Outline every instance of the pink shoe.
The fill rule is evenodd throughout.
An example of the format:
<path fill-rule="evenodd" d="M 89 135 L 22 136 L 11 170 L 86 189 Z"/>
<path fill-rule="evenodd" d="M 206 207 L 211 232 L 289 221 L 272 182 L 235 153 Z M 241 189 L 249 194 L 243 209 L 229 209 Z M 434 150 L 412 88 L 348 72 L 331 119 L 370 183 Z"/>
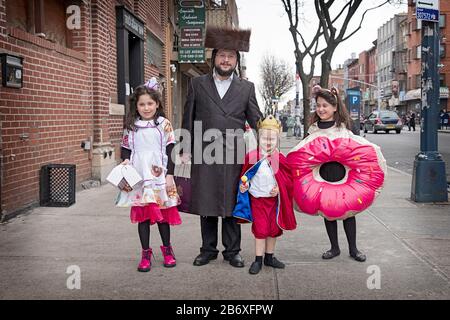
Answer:
<path fill-rule="evenodd" d="M 151 261 L 152 249 L 150 248 L 147 250 L 142 250 L 142 257 L 137 269 L 140 272 L 147 272 L 151 270 Z"/>
<path fill-rule="evenodd" d="M 162 253 L 164 257 L 164 266 L 167 267 L 172 267 L 176 266 L 176 261 L 173 250 L 172 246 L 164 247 L 166 246 L 160 246 Z"/>

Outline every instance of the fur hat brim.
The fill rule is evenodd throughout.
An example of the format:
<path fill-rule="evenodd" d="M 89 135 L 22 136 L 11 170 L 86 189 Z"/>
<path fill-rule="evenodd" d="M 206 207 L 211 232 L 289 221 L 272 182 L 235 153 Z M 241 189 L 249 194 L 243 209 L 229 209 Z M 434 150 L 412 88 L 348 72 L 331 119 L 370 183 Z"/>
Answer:
<path fill-rule="evenodd" d="M 251 30 L 247 30 L 231 29 L 215 27 L 207 27 L 205 41 L 205 47 L 215 49 L 225 49 L 238 51 L 249 52 Z"/>

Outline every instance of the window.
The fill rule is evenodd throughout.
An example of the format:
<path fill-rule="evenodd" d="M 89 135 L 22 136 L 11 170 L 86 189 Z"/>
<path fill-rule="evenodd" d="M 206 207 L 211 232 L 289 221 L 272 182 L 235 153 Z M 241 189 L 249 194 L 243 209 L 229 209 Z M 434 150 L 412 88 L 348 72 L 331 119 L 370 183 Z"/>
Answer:
<path fill-rule="evenodd" d="M 440 87 L 446 87 L 445 76 L 445 74 L 440 74 L 440 80 L 439 78 Z"/>
<path fill-rule="evenodd" d="M 414 58 L 417 59 L 421 59 L 421 46 L 419 46 L 421 45 L 417 46 L 413 49 L 415 49 L 415 54 Z"/>
<path fill-rule="evenodd" d="M 147 63 L 155 66 L 162 71 L 162 65 L 163 47 L 161 42 L 154 35 L 149 32 L 147 32 Z"/>
<path fill-rule="evenodd" d="M 445 28 L 446 22 L 446 15 L 444 14 L 440 14 L 439 19 L 439 27 L 441 28 Z"/>
<path fill-rule="evenodd" d="M 71 32 L 66 26 L 66 2 L 58 0 L 28 0 L 17 0 L 15 1 L 6 1 L 6 10 L 7 24 L 8 26 L 20 29 L 29 33 L 38 35 L 43 38 L 50 41 L 65 46 L 72 47 Z"/>
<path fill-rule="evenodd" d="M 446 48 L 445 43 L 441 43 L 440 46 L 439 53 L 440 51 L 440 58 L 444 58 L 446 54 Z"/>
<path fill-rule="evenodd" d="M 421 88 L 421 75 L 419 74 L 417 75 L 415 75 L 416 86 L 414 87 L 418 88 Z"/>

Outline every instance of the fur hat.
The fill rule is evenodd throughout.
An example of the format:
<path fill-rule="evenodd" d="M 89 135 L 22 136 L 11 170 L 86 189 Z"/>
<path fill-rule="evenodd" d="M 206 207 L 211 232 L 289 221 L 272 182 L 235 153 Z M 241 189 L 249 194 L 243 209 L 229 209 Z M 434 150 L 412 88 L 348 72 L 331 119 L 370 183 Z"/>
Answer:
<path fill-rule="evenodd" d="M 240 51 L 249 52 L 251 30 L 244 30 L 223 28 L 212 26 L 208 26 L 206 32 L 205 43 L 205 47 L 215 49 L 224 49 Z"/>

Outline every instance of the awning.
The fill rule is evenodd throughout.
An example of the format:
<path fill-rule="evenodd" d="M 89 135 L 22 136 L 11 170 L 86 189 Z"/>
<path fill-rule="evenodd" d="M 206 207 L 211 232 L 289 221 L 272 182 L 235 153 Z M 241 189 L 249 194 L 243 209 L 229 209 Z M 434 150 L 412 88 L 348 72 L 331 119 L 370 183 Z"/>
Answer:
<path fill-rule="evenodd" d="M 407 92 L 406 92 L 405 96 L 403 100 L 405 101 L 412 100 L 420 100 L 421 98 L 421 90 L 420 88 L 418 89 L 411 90 Z M 440 91 L 439 89 L 440 95 L 440 99 L 448 99 L 449 97 L 449 88 L 447 87 L 440 87 Z"/>
<path fill-rule="evenodd" d="M 421 90 L 420 88 L 418 89 L 411 90 L 406 92 L 404 99 L 404 101 L 415 100 L 417 100 L 421 99 Z"/>

